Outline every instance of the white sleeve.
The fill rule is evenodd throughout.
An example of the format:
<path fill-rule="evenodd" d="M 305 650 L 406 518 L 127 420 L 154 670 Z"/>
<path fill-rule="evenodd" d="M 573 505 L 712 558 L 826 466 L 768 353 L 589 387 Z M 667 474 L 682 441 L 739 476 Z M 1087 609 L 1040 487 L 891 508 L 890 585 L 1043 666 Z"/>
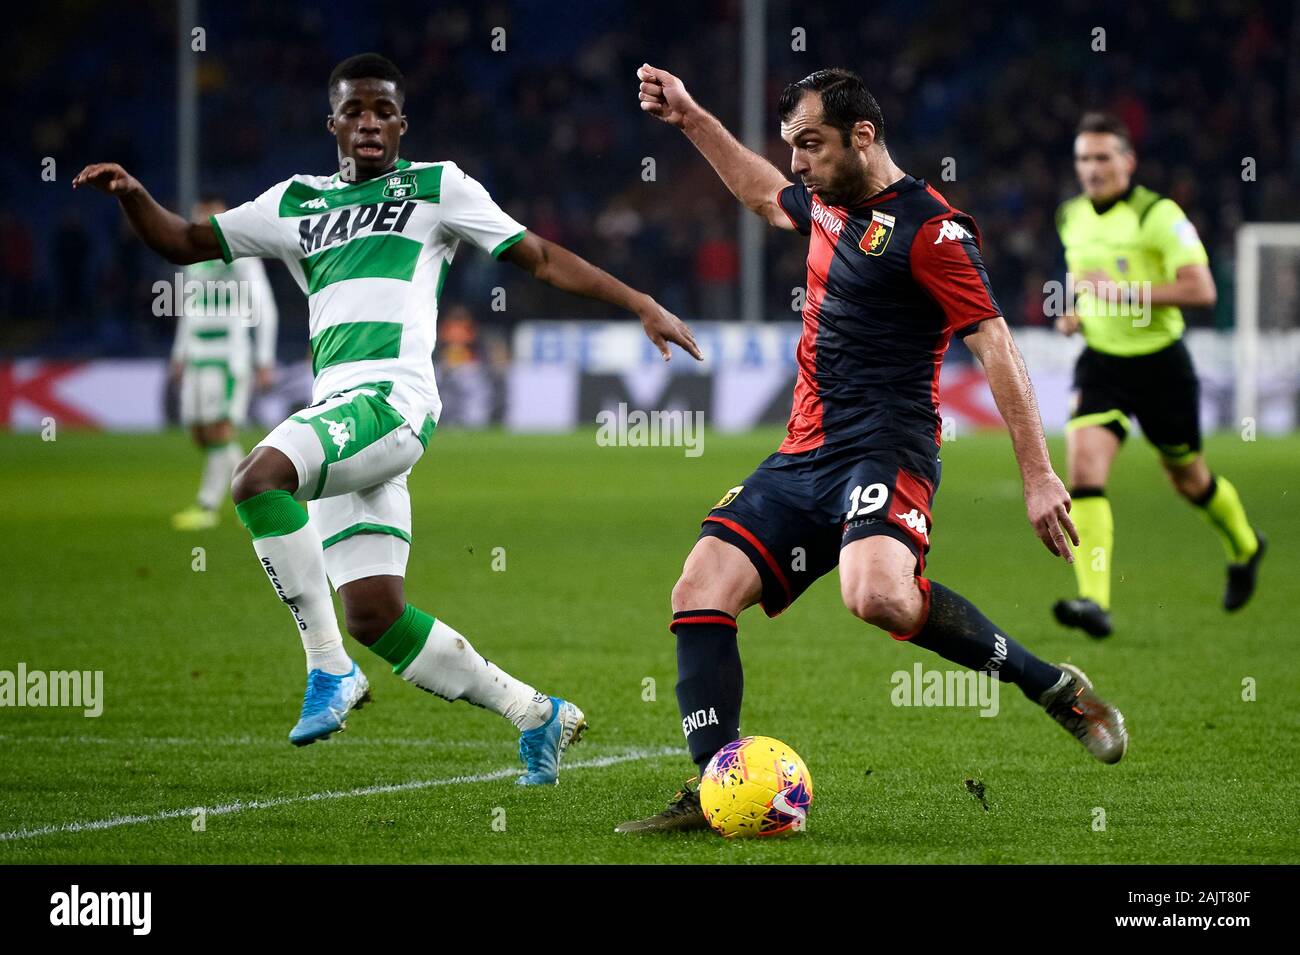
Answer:
<path fill-rule="evenodd" d="M 255 344 L 255 366 L 261 368 L 274 367 L 276 358 L 278 311 L 272 289 L 267 276 L 264 264 L 260 259 L 245 259 L 236 266 L 241 279 L 249 283 L 251 312 L 247 319 L 253 328 Z"/>
<path fill-rule="evenodd" d="M 222 249 L 222 258 L 227 264 L 242 257 L 285 258 L 284 239 L 279 213 L 281 198 L 291 180 L 285 180 L 269 189 L 256 198 L 234 208 L 210 217 Z"/>
<path fill-rule="evenodd" d="M 439 203 L 442 207 L 442 225 L 455 237 L 466 240 L 494 257 L 499 255 L 522 238 L 526 231 L 525 227 L 508 215 L 496 204 L 483 186 L 452 162 L 446 162 L 442 176 Z"/>

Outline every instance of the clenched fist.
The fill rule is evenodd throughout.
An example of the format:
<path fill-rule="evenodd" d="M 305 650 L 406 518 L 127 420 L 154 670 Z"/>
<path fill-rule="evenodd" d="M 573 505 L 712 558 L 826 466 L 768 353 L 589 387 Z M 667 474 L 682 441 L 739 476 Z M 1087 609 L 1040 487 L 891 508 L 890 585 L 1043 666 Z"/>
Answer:
<path fill-rule="evenodd" d="M 642 110 L 669 124 L 680 128 L 692 113 L 699 111 L 699 107 L 689 94 L 680 79 L 664 70 L 645 64 L 636 71 L 640 81 L 639 98 Z"/>

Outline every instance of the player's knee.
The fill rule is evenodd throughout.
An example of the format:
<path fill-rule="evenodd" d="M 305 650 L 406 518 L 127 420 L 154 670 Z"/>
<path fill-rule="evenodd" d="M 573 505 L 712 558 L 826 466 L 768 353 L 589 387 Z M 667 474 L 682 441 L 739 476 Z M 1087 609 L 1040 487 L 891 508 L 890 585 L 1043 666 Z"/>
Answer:
<path fill-rule="evenodd" d="M 236 467 L 231 480 L 231 498 L 235 504 L 239 504 L 265 491 L 273 489 L 267 482 L 261 469 L 255 465 L 253 454 L 244 457 Z"/>
<path fill-rule="evenodd" d="M 1167 474 L 1177 493 L 1188 500 L 1195 501 L 1204 496 L 1209 484 L 1207 477 L 1194 469 L 1186 468 L 1167 468 Z"/>
<path fill-rule="evenodd" d="M 688 568 L 684 570 L 672 589 L 671 598 L 672 609 L 674 613 L 686 610 L 700 609 L 706 605 L 707 595 L 705 583 L 701 575 Z"/>
<path fill-rule="evenodd" d="M 236 505 L 267 491 L 276 490 L 295 491 L 297 486 L 297 477 L 289 463 L 287 472 L 282 468 L 276 467 L 274 459 L 265 454 L 259 452 L 267 449 L 255 449 L 238 464 L 231 479 L 231 498 Z M 284 459 L 284 463 L 288 465 L 288 459 Z"/>
<path fill-rule="evenodd" d="M 733 580 L 724 568 L 715 568 L 711 574 L 689 561 L 670 594 L 673 613 L 707 608 L 721 610 L 736 616 L 746 607 L 752 604 L 757 598 L 747 599 L 743 580 Z"/>
<path fill-rule="evenodd" d="M 359 601 L 345 602 L 345 624 L 349 634 L 364 645 L 372 645 L 388 631 L 405 610 L 405 602 L 402 598 L 385 595 L 372 597 L 363 602 Z"/>
<path fill-rule="evenodd" d="M 842 596 L 845 606 L 855 617 L 889 632 L 906 632 L 912 629 L 913 602 L 903 588 L 890 586 L 876 582 L 868 581 L 861 583 L 846 583 L 842 585 Z"/>
<path fill-rule="evenodd" d="M 222 421 L 205 427 L 204 441 L 208 446 L 217 446 L 226 444 L 234 439 L 234 428 L 230 421 Z"/>

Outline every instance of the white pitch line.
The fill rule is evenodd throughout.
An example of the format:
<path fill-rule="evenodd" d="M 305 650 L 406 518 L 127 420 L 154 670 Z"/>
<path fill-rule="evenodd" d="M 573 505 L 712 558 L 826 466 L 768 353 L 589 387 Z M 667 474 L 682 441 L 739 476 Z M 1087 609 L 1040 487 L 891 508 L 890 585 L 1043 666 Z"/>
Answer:
<path fill-rule="evenodd" d="M 486 773 L 372 786 L 246 801 L 240 800 L 211 807 L 191 807 L 167 810 L 147 815 L 118 816 L 105 819 L 62 823 L 30 829 L 21 829 L 0 833 L 0 842 L 15 841 L 59 833 L 75 833 L 105 830 L 124 826 L 144 824 L 191 816 L 200 808 L 209 816 L 227 815 L 241 812 L 281 807 L 286 805 L 403 792 L 450 785 L 495 781 L 518 775 L 521 769 L 508 768 Z M 565 771 L 601 767 L 674 755 L 680 755 L 685 751 L 664 746 L 658 749 L 638 749 L 615 755 L 564 763 L 562 767 Z"/>

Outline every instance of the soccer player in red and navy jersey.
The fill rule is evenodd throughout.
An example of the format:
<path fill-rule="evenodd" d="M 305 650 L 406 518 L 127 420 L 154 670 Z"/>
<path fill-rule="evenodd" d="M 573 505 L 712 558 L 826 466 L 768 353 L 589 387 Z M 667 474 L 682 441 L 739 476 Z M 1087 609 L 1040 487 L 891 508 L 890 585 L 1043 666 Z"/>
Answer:
<path fill-rule="evenodd" d="M 783 611 L 816 579 L 839 565 L 843 603 L 858 618 L 962 666 L 988 672 L 1018 686 L 1104 763 L 1118 762 L 1127 746 L 1121 712 L 1098 697 L 1085 675 L 1074 666 L 1046 664 L 995 626 L 967 598 L 922 576 L 931 528 L 931 502 L 940 478 L 938 384 L 941 360 L 953 335 L 960 336 L 982 364 L 1020 465 L 1029 520 L 1049 551 L 1069 561 L 1078 539 L 1069 516 L 1070 498 L 1051 466 L 1031 382 L 990 289 L 975 222 L 927 184 L 904 173 L 890 157 L 880 107 L 856 73 L 823 69 L 786 88 L 779 102 L 782 138 L 790 147 L 794 184 L 764 158 L 746 149 L 688 94 L 680 79 L 647 63 L 638 70 L 640 108 L 685 133 L 740 202 L 772 225 L 808 236 L 807 290 L 793 407 L 785 442 L 710 510 L 672 594 L 679 677 L 677 691 L 689 753 L 701 771 L 718 749 L 738 738 L 743 678 L 736 637 L 736 616 L 757 603 L 771 616 Z M 703 828 L 698 795 L 689 785 L 658 815 L 619 826 L 618 832 Z"/>

